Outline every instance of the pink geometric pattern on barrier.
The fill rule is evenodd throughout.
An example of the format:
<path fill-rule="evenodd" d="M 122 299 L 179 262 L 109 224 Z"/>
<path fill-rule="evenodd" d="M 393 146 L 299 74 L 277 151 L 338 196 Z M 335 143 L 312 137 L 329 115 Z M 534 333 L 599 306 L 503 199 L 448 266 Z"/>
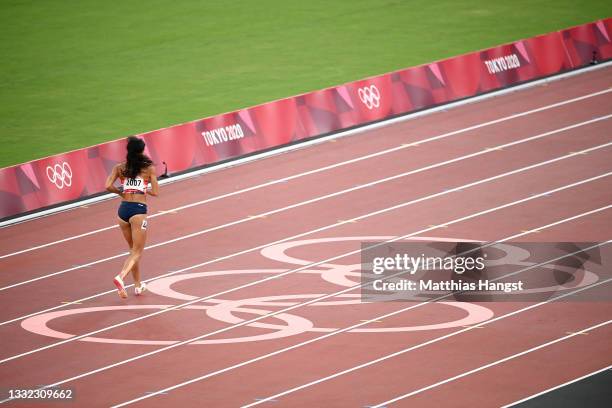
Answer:
<path fill-rule="evenodd" d="M 518 41 L 515 45 L 521 56 L 527 63 L 530 63 L 531 62 L 529 58 L 529 56 L 522 41 Z"/>
<path fill-rule="evenodd" d="M 599 21 L 595 23 L 601 34 L 605 37 L 606 41 L 610 42 L 610 37 L 605 27 L 605 25 L 603 21 Z"/>
<path fill-rule="evenodd" d="M 163 171 L 162 161 L 166 162 L 170 173 L 181 172 L 259 151 L 408 113 L 587 65 L 595 56 L 600 61 L 612 58 L 612 18 L 603 20 L 415 67 L 405 69 L 313 92 L 141 134 L 147 144 L 147 152 L 158 166 L 158 172 Z M 104 182 L 110 169 L 125 158 L 125 138 L 103 144 L 6 168 L 0 169 L 0 219 L 104 192 Z"/>

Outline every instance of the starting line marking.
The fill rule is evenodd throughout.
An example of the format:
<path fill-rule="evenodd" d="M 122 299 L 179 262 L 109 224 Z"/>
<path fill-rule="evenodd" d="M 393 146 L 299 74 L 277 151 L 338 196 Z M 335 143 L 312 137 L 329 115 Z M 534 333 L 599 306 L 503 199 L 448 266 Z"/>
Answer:
<path fill-rule="evenodd" d="M 430 224 L 432 225 L 428 225 L 428 227 L 433 228 L 448 228 L 448 226 L 446 225 L 436 225 Z"/>
<path fill-rule="evenodd" d="M 564 333 L 567 333 L 565 334 L 574 335 L 588 335 L 588 332 L 573 332 L 569 331 Z"/>
<path fill-rule="evenodd" d="M 380 320 L 360 320 L 360 322 L 374 322 L 381 323 L 384 321 Z"/>
<path fill-rule="evenodd" d="M 63 301 L 59 303 L 66 304 L 79 304 L 79 305 L 83 303 L 75 301 L 74 301 Z"/>

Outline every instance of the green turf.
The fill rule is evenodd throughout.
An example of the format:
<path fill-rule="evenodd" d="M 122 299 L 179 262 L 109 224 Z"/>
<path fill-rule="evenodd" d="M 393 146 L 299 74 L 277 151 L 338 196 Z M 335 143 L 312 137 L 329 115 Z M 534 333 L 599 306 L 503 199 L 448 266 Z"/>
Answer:
<path fill-rule="evenodd" d="M 269 0 L 247 1 L 177 0 L 122 1 L 62 0 L 28 1 L 1 0 L 0 5 L 0 53 L 2 60 L 0 71 L 0 167 L 171 125 L 458 54 L 606 17 L 612 15 L 611 1 L 552 0 L 540 1 L 441 0 L 413 1 L 386 0 Z"/>

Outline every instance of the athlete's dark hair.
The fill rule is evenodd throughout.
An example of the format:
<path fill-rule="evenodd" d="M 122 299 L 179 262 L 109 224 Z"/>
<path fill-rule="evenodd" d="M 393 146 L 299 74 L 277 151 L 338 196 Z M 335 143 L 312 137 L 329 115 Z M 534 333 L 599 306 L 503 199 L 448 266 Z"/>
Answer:
<path fill-rule="evenodd" d="M 126 177 L 133 178 L 137 177 L 140 173 L 142 169 L 146 168 L 153 163 L 151 159 L 144 154 L 145 144 L 143 140 L 134 136 L 130 136 L 127 140 L 127 153 L 124 174 Z"/>

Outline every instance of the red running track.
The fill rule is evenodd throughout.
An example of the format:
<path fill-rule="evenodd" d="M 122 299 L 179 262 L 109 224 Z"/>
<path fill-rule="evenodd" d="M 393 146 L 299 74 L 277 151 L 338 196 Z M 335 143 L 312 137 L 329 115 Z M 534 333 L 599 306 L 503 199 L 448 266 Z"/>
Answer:
<path fill-rule="evenodd" d="M 610 68 L 605 68 L 335 140 L 163 186 L 160 199 L 151 198 L 149 240 L 141 268 L 152 290 L 144 296 L 119 300 L 110 282 L 124 260 L 126 247 L 114 223 L 117 201 L 104 202 L 1 229 L 0 384 L 3 390 L 56 384 L 63 389 L 73 389 L 77 406 L 320 406 L 333 407 L 387 404 L 394 406 L 500 406 L 608 366 L 612 358 L 611 332 L 612 304 L 571 301 L 571 295 L 562 301 L 542 304 L 499 302 L 464 303 L 359 303 L 355 269 L 360 241 L 409 235 L 449 239 L 549 241 L 605 241 L 612 238 L 612 158 Z M 610 293 L 610 284 L 604 281 L 586 290 L 603 298 Z M 612 254 L 602 248 L 604 260 Z"/>

